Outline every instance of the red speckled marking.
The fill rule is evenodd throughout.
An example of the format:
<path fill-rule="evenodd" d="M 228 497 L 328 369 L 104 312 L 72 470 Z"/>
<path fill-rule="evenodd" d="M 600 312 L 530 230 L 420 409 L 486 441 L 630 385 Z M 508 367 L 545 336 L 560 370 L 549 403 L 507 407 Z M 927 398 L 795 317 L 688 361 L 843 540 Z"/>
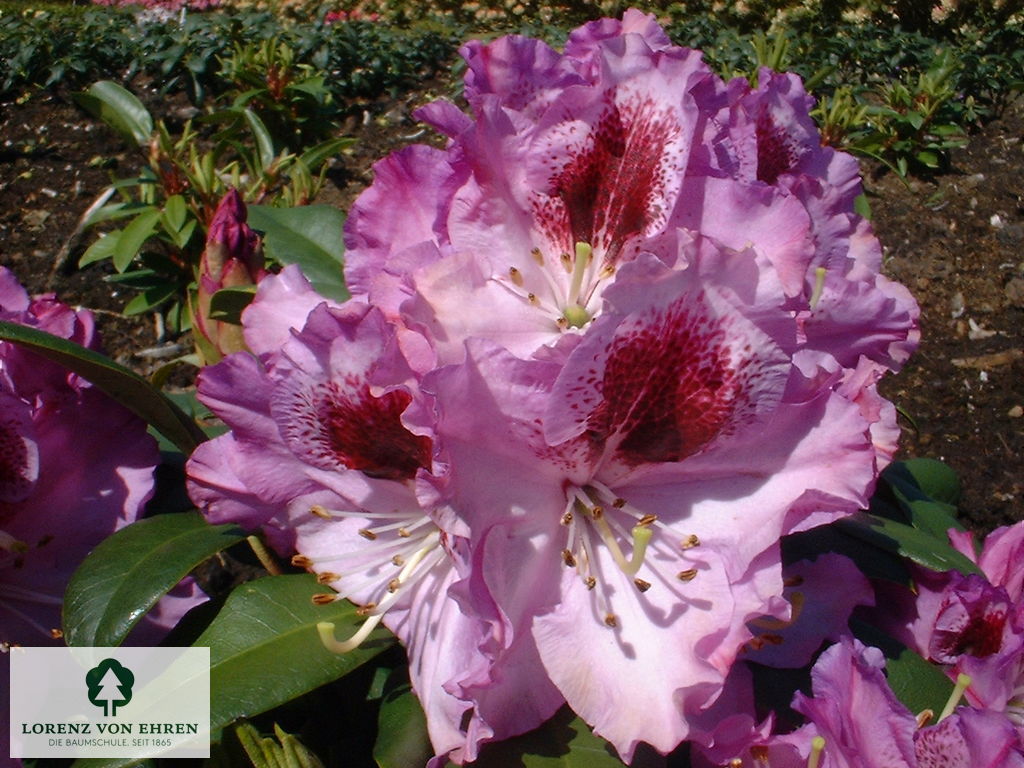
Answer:
<path fill-rule="evenodd" d="M 779 176 L 792 170 L 799 160 L 799 155 L 788 136 L 776 126 L 768 110 L 764 109 L 760 112 L 756 125 L 757 151 L 757 179 L 768 184 L 775 184 Z"/>
<path fill-rule="evenodd" d="M 402 425 L 400 417 L 412 399 L 405 391 L 393 391 L 374 398 L 365 383 L 344 389 L 333 381 L 312 390 L 297 393 L 289 404 L 284 422 L 287 426 L 285 437 L 291 447 L 301 456 L 324 468 L 342 467 L 363 472 L 372 477 L 396 480 L 412 479 L 419 467 L 430 467 L 431 443 L 429 438 L 412 434 Z"/>
<path fill-rule="evenodd" d="M 965 653 L 982 658 L 989 656 L 999 651 L 1002 645 L 1003 633 L 1006 622 L 1006 607 L 987 605 L 975 612 L 960 632 L 952 633 L 948 637 L 939 639 L 938 645 L 945 659 L 951 660 Z"/>
<path fill-rule="evenodd" d="M 0 417 L 0 502 L 14 503 L 25 499 L 34 487 L 37 466 L 22 435 L 20 426 L 16 420 L 9 417 Z"/>
<path fill-rule="evenodd" d="M 746 395 L 759 373 L 749 346 L 741 350 L 742 358 L 737 362 L 734 345 L 728 337 L 728 320 L 711 316 L 701 305 L 681 300 L 649 317 L 620 328 L 609 349 L 602 376 L 594 368 L 581 378 L 577 393 L 593 387 L 594 396 L 580 398 L 584 406 L 594 405 L 586 421 L 588 438 L 595 443 L 603 443 L 618 434 L 617 454 L 628 464 L 679 461 L 697 452 L 718 436 L 730 432 L 754 406 Z"/>
<path fill-rule="evenodd" d="M 565 252 L 572 253 L 575 242 L 587 242 L 603 252 L 605 264 L 613 264 L 629 238 L 639 235 L 665 214 L 657 201 L 665 196 L 668 174 L 675 163 L 671 144 L 680 133 L 678 121 L 670 111 L 662 109 L 651 99 L 641 99 L 628 105 L 617 106 L 610 91 L 605 98 L 606 105 L 595 125 L 577 145 L 570 146 L 568 162 L 564 157 L 551 157 L 552 175 L 550 179 L 551 197 L 540 197 L 534 204 L 534 212 L 542 229 Z"/>

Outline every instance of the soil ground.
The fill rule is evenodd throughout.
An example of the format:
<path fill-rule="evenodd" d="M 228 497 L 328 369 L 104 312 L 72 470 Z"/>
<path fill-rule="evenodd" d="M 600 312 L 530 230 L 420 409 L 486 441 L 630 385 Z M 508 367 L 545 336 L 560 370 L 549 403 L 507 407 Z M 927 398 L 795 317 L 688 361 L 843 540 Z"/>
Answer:
<path fill-rule="evenodd" d="M 886 273 L 909 286 L 922 306 L 922 345 L 903 372 L 886 382 L 885 393 L 906 413 L 902 455 L 938 457 L 952 466 L 964 483 L 962 510 L 967 525 L 982 531 L 1024 519 L 1024 172 L 1024 102 L 1017 100 L 1002 117 L 971 137 L 968 146 L 954 153 L 951 170 L 932 179 L 904 182 L 880 168 L 865 167 L 875 228 L 886 250 Z M 131 296 L 102 281 L 109 266 L 97 264 L 80 271 L 60 268 L 62 263 L 73 265 L 94 235 L 74 235 L 80 216 L 112 178 L 133 175 L 142 158 L 115 135 L 60 96 L 40 96 L 19 104 L 0 104 L 0 264 L 11 267 L 32 293 L 54 290 L 63 300 L 95 310 L 110 355 L 141 372 L 148 372 L 175 343 L 160 338 L 152 316 L 125 319 L 117 312 Z M 358 140 L 333 171 L 320 200 L 345 208 L 372 178 L 370 164 L 394 149 L 421 137 L 409 113 L 425 99 L 422 91 L 390 104 L 365 120 L 353 120 L 343 129 Z"/>

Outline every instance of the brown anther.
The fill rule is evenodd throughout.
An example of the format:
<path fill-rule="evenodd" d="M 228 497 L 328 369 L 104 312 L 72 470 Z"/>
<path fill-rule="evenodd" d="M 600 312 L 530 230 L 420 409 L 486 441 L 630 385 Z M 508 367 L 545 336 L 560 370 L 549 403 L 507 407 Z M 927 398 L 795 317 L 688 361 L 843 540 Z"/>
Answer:
<path fill-rule="evenodd" d="M 647 514 L 642 517 L 637 523 L 638 526 L 648 527 L 657 521 L 657 516 L 652 514 Z"/>
<path fill-rule="evenodd" d="M 535 246 L 531 251 L 531 256 L 538 265 L 544 267 L 544 258 L 542 253 L 540 249 Z"/>
<path fill-rule="evenodd" d="M 369 529 L 360 529 L 358 532 L 360 536 L 361 536 L 369 540 L 375 540 L 378 538 L 376 533 Z"/>
<path fill-rule="evenodd" d="M 614 508 L 619 509 L 623 508 L 627 503 L 625 499 L 621 498 L 617 498 L 613 501 L 612 505 Z"/>
<path fill-rule="evenodd" d="M 681 571 L 677 574 L 677 578 L 681 581 L 687 582 L 693 580 L 698 573 L 697 569 L 689 569 Z"/>
<path fill-rule="evenodd" d="M 767 747 L 762 745 L 755 745 L 750 748 L 751 755 L 755 760 L 768 767 L 769 751 Z"/>
<path fill-rule="evenodd" d="M 310 513 L 316 516 L 320 517 L 324 519 L 332 519 L 332 517 L 328 511 L 324 507 L 320 505 L 313 505 L 310 509 Z"/>
<path fill-rule="evenodd" d="M 556 319 L 555 323 L 559 328 L 564 329 L 569 326 L 569 321 L 563 316 L 561 316 Z"/>
<path fill-rule="evenodd" d="M 397 535 L 402 538 L 409 538 L 411 535 L 407 529 L 403 528 L 398 528 Z"/>
<path fill-rule="evenodd" d="M 596 585 L 596 580 L 593 576 L 588 576 L 584 581 L 585 585 L 588 590 L 593 590 Z"/>
<path fill-rule="evenodd" d="M 568 549 L 563 549 L 561 553 L 564 564 L 569 567 L 576 567 L 576 560 L 572 552 Z"/>
<path fill-rule="evenodd" d="M 916 717 L 917 726 L 919 729 L 925 727 L 933 719 L 935 712 L 930 709 L 924 709 Z"/>
<path fill-rule="evenodd" d="M 603 517 L 604 510 L 602 506 L 595 505 L 590 511 L 592 519 L 597 520 Z"/>
<path fill-rule="evenodd" d="M 371 614 L 373 610 L 377 607 L 377 603 L 368 603 L 368 604 L 358 607 L 355 612 L 358 616 L 363 617 Z"/>
<path fill-rule="evenodd" d="M 404 566 L 405 562 L 404 558 L 400 555 L 395 555 L 391 561 L 394 565 L 399 567 Z"/>
<path fill-rule="evenodd" d="M 804 577 L 796 575 L 796 576 L 787 577 L 783 579 L 784 586 L 789 587 L 796 587 L 801 586 L 804 582 Z"/>
<path fill-rule="evenodd" d="M 571 510 L 564 513 L 560 521 L 562 525 L 569 525 L 573 519 L 573 515 Z"/>
<path fill-rule="evenodd" d="M 336 598 L 336 594 L 318 593 L 312 596 L 312 602 L 316 605 L 325 605 L 333 603 Z"/>
<path fill-rule="evenodd" d="M 322 585 L 325 585 L 338 580 L 342 577 L 339 574 L 331 572 L 320 572 L 316 578 L 317 582 Z"/>
<path fill-rule="evenodd" d="M 296 567 L 303 568 L 308 568 L 312 567 L 313 561 L 305 555 L 297 554 L 291 557 L 291 564 Z"/>
<path fill-rule="evenodd" d="M 387 588 L 389 593 L 393 593 L 397 591 L 400 587 L 402 582 L 398 578 L 394 578 L 388 582 Z"/>
<path fill-rule="evenodd" d="M 634 583 L 638 590 L 642 593 L 647 591 L 652 587 L 651 583 L 639 578 L 635 578 Z"/>
<path fill-rule="evenodd" d="M 509 267 L 509 277 L 512 282 L 517 286 L 521 287 L 524 281 L 521 272 L 515 267 Z"/>
<path fill-rule="evenodd" d="M 571 274 L 573 269 L 573 261 L 571 255 L 567 253 L 563 253 L 559 256 L 563 267 L 567 272 Z"/>
<path fill-rule="evenodd" d="M 733 758 L 728 764 L 728 768 L 742 768 L 743 764 L 743 760 L 740 758 Z"/>
<path fill-rule="evenodd" d="M 530 292 L 527 296 L 529 302 L 534 305 L 538 305 L 539 301 L 534 293 Z"/>
<path fill-rule="evenodd" d="M 700 544 L 699 538 L 695 535 L 691 534 L 680 542 L 680 547 L 685 550 L 699 546 Z"/>
<path fill-rule="evenodd" d="M 599 274 L 600 279 L 607 279 L 614 276 L 616 270 L 613 264 L 606 264 L 601 270 Z"/>
<path fill-rule="evenodd" d="M 49 633 L 52 638 L 56 640 L 63 638 L 63 631 L 58 628 L 52 628 Z"/>
<path fill-rule="evenodd" d="M 618 626 L 617 618 L 613 613 L 608 613 L 604 618 L 604 622 L 607 627 L 614 628 Z"/>

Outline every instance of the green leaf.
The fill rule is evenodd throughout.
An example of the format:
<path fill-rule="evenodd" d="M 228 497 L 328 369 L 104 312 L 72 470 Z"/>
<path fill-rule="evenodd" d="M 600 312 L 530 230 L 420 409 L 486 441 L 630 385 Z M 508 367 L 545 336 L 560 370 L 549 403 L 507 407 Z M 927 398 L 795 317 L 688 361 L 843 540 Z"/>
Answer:
<path fill-rule="evenodd" d="M 857 214 L 870 221 L 872 217 L 871 207 L 867 195 L 862 193 L 855 198 L 854 203 L 854 209 Z"/>
<path fill-rule="evenodd" d="M 932 664 L 890 636 L 875 627 L 857 619 L 851 619 L 850 624 L 855 636 L 867 645 L 879 648 L 886 657 L 886 676 L 890 686 L 897 698 L 915 715 L 928 708 L 937 713 L 941 712 L 953 690 L 953 683 L 938 666 Z"/>
<path fill-rule="evenodd" d="M 131 93 L 113 81 L 99 81 L 91 86 L 86 92 L 74 95 L 76 102 L 94 116 L 102 120 L 128 140 L 142 147 L 147 145 L 153 130 L 153 119 L 143 104 Z"/>
<path fill-rule="evenodd" d="M 118 272 L 124 272 L 138 253 L 144 243 L 154 232 L 162 214 L 161 210 L 150 208 L 140 213 L 121 231 L 113 253 L 113 263 Z"/>
<path fill-rule="evenodd" d="M 148 610 L 195 567 L 214 554 L 244 539 L 246 533 L 234 525 L 210 526 L 198 512 L 161 515 L 139 521 L 118 531 L 101 543 L 76 570 L 66 590 L 63 608 L 64 639 L 72 646 L 117 646 Z"/>
<path fill-rule="evenodd" d="M 252 301 L 255 295 L 257 286 L 253 285 L 228 287 L 217 291 L 211 298 L 209 315 L 210 319 L 241 325 L 241 313 Z"/>
<path fill-rule="evenodd" d="M 883 473 L 883 477 L 887 477 L 898 471 L 907 473 L 923 494 L 932 499 L 952 505 L 958 504 L 962 493 L 961 483 L 957 475 L 949 466 L 938 460 L 925 458 L 916 458 L 894 463 Z"/>
<path fill-rule="evenodd" d="M 301 155 L 300 160 L 311 172 L 317 172 L 321 165 L 331 157 L 337 154 L 347 147 L 352 145 L 356 140 L 352 138 L 337 138 L 325 141 L 307 150 Z"/>
<path fill-rule="evenodd" d="M 164 205 L 163 212 L 163 221 L 165 229 L 169 232 L 174 233 L 179 232 L 185 224 L 187 212 L 187 207 L 184 198 L 180 195 L 173 195 L 167 199 Z"/>
<path fill-rule="evenodd" d="M 109 258 L 112 258 L 118 249 L 118 244 L 122 231 L 118 230 L 100 236 L 84 253 L 79 261 L 79 267 L 83 267 L 89 264 Z"/>
<path fill-rule="evenodd" d="M 132 411 L 164 435 L 187 455 L 206 438 L 198 426 L 161 392 L 140 376 L 97 353 L 72 342 L 35 329 L 7 322 L 0 322 L 0 340 L 10 341 L 24 346 L 80 375 L 108 395 Z"/>
<path fill-rule="evenodd" d="M 868 513 L 861 513 L 857 516 L 836 522 L 844 532 L 862 539 L 884 551 L 896 553 L 918 564 L 935 571 L 957 570 L 965 574 L 981 574 L 977 566 L 969 559 L 950 545 L 928 532 L 894 520 Z"/>
<path fill-rule="evenodd" d="M 353 635 L 363 621 L 352 604 L 342 600 L 321 606 L 312 604 L 313 594 L 334 594 L 327 588 L 320 586 L 310 573 L 267 577 L 240 585 L 231 594 L 215 620 L 193 645 L 211 648 L 211 729 L 221 728 L 238 719 L 259 714 L 349 673 L 393 644 L 393 636 L 379 628 L 358 648 L 346 654 L 333 654 L 322 645 L 316 627 L 319 622 L 334 622 L 338 637 Z"/>
<path fill-rule="evenodd" d="M 326 297 L 341 302 L 349 297 L 342 272 L 344 251 L 342 230 L 345 215 L 331 206 L 315 205 L 291 208 L 277 208 L 253 204 L 248 209 L 248 222 L 251 227 L 264 233 L 264 245 L 267 256 L 283 264 L 297 264 L 317 292 Z"/>
<path fill-rule="evenodd" d="M 276 157 L 276 153 L 271 135 L 265 124 L 252 110 L 245 108 L 242 113 L 255 139 L 260 163 L 261 172 L 271 166 Z"/>
<path fill-rule="evenodd" d="M 373 757 L 379 768 L 404 768 L 426 764 L 434 754 L 428 735 L 425 715 L 417 698 L 411 689 L 405 669 L 392 671 L 385 685 L 385 691 L 378 715 L 378 736 L 373 749 Z"/>
<path fill-rule="evenodd" d="M 567 707 L 563 707 L 554 717 L 539 728 L 522 736 L 483 746 L 479 759 L 473 763 L 474 768 L 621 768 L 624 764 L 617 756 L 613 748 L 591 732 L 590 728 Z M 632 763 L 635 767 L 664 765 L 664 759 L 653 755 L 641 755 Z"/>
<path fill-rule="evenodd" d="M 121 313 L 125 316 L 133 316 L 150 310 L 165 302 L 176 294 L 177 288 L 173 283 L 164 283 L 148 288 L 130 300 Z"/>

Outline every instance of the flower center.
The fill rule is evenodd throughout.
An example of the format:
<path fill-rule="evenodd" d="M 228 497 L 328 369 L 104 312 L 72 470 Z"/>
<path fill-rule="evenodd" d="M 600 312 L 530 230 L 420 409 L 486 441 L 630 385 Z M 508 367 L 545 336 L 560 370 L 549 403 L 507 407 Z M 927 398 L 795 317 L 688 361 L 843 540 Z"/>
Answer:
<path fill-rule="evenodd" d="M 317 504 L 310 509 L 311 514 L 328 520 L 363 519 L 378 521 L 377 525 L 358 529 L 359 542 L 348 540 L 344 550 L 311 555 L 299 554 L 292 558 L 292 564 L 318 572 L 317 581 L 336 589 L 336 594 L 318 594 L 313 599 L 316 604 L 325 604 L 342 599 L 349 599 L 359 604 L 358 614 L 368 618 L 353 636 L 342 643 L 334 638 L 334 625 L 328 622 L 318 624 L 318 631 L 326 647 L 337 653 L 345 653 L 358 647 L 381 621 L 386 613 L 419 581 L 447 556 L 442 541 L 443 535 L 430 518 L 419 510 L 406 512 L 374 513 L 359 511 L 329 510 Z M 331 564 L 340 564 L 342 568 L 334 571 Z"/>
<path fill-rule="evenodd" d="M 598 308 L 601 284 L 616 273 L 614 267 L 608 264 L 598 269 L 592 246 L 588 242 L 580 241 L 575 244 L 575 254 L 562 253 L 557 260 L 557 266 L 538 248 L 533 249 L 529 265 L 522 270 L 514 266 L 509 267 L 507 278 L 497 281 L 506 289 L 551 319 L 555 331 L 583 327 L 592 319 Z"/>
<path fill-rule="evenodd" d="M 564 564 L 575 570 L 588 590 L 594 592 L 599 612 L 606 626 L 617 627 L 620 619 L 612 609 L 607 582 L 609 575 L 602 574 L 601 547 L 608 555 L 619 572 L 632 580 L 637 593 L 645 593 L 653 587 L 655 582 L 660 582 L 674 591 L 697 576 L 698 570 L 692 566 L 676 570 L 674 578 L 667 577 L 662 566 L 655 568 L 648 561 L 648 552 L 657 553 L 660 562 L 678 561 L 682 556 L 679 552 L 697 547 L 700 542 L 695 535 L 680 536 L 654 515 L 641 513 L 598 481 L 582 486 L 569 487 L 568 502 L 560 522 L 567 528 L 566 545 L 561 554 Z M 623 542 L 630 542 L 629 556 L 623 549 Z M 678 550 L 672 551 L 671 541 L 678 541 Z"/>

